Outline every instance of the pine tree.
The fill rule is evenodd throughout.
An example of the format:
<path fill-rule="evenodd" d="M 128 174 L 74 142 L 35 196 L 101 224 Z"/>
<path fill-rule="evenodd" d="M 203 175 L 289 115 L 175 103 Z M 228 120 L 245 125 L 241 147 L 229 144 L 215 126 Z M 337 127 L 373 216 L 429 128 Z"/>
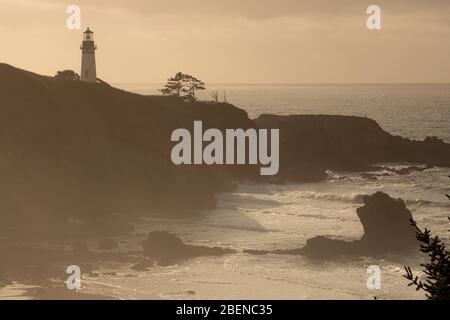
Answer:
<path fill-rule="evenodd" d="M 163 88 L 159 90 L 163 95 L 168 96 L 175 96 L 179 97 L 184 96 L 190 100 L 196 100 L 196 91 L 201 90 L 205 90 L 206 88 L 204 82 L 190 75 L 179 72 L 173 77 L 168 79 L 167 83 Z"/>
<path fill-rule="evenodd" d="M 196 96 L 195 95 L 197 90 L 205 90 L 206 88 L 204 82 L 190 75 L 185 75 L 184 82 L 185 80 L 185 90 L 187 97 L 191 98 L 191 99 L 195 100 Z"/>
<path fill-rule="evenodd" d="M 168 79 L 166 84 L 163 88 L 159 90 L 163 95 L 170 96 L 175 96 L 180 97 L 183 90 L 184 84 L 184 74 L 180 72 L 178 72 L 175 76 Z"/>

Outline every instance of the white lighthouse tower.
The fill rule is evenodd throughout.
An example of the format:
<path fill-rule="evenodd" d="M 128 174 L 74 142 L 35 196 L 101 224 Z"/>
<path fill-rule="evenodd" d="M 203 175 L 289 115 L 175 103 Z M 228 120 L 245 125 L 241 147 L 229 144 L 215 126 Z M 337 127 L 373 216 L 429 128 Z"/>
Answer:
<path fill-rule="evenodd" d="M 81 80 L 89 82 L 96 82 L 97 77 L 96 72 L 95 50 L 98 48 L 94 42 L 93 33 L 88 27 L 84 33 L 83 40 L 82 44 L 80 48 L 82 51 L 81 75 Z"/>

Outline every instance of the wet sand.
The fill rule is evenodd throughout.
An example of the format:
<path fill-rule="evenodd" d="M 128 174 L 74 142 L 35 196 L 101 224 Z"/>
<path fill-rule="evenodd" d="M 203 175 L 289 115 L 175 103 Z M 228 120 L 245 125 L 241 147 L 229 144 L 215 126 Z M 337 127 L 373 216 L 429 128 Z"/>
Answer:
<path fill-rule="evenodd" d="M 83 291 L 69 290 L 63 286 L 53 286 L 43 287 L 31 285 L 27 285 L 18 283 L 13 283 L 0 289 L 0 300 L 115 300 L 113 297 L 97 294 L 84 293 Z"/>

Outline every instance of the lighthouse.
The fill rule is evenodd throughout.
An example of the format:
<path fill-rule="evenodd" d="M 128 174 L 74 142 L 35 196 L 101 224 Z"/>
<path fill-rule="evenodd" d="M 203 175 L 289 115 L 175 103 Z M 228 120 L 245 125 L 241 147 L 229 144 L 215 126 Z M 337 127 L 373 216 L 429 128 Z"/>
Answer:
<path fill-rule="evenodd" d="M 81 75 L 81 80 L 89 82 L 96 82 L 97 77 L 96 72 L 95 50 L 98 48 L 94 42 L 93 33 L 88 27 L 83 36 L 83 40 L 82 44 L 80 48 L 82 51 Z"/>

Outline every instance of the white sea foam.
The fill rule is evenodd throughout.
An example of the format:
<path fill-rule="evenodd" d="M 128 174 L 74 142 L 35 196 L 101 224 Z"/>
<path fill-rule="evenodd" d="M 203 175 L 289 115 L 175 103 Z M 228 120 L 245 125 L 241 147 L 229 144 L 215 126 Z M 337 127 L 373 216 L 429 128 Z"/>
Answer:
<path fill-rule="evenodd" d="M 279 198 L 290 199 L 294 199 L 303 198 L 320 200 L 341 201 L 359 203 L 363 203 L 363 197 L 368 194 L 357 193 L 343 194 L 337 194 L 320 192 L 312 191 L 289 191 L 282 194 L 278 196 Z"/>

